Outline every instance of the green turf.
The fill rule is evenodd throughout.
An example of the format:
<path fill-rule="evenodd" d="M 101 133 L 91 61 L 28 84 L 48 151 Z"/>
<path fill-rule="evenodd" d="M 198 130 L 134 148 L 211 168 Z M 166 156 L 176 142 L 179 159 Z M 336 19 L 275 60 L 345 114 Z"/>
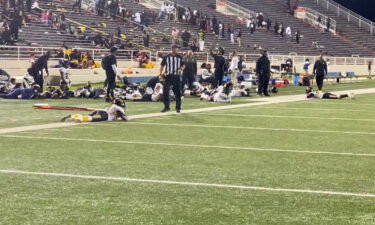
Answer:
<path fill-rule="evenodd" d="M 0 170 L 15 170 L 162 180 L 255 186 L 260 187 L 375 194 L 375 127 L 375 118 L 373 114 L 375 94 L 358 95 L 355 100 L 316 100 L 223 110 L 206 113 L 186 114 L 135 120 L 128 122 L 101 123 L 0 135 Z M 274 192 L 262 190 L 243 190 L 226 188 L 102 180 L 93 180 L 77 178 L 8 174 L 0 173 L 0 224 L 193 224 L 312 224 L 375 224 L 375 198 L 330 195 L 313 193 Z M 0 101 L 1 105 L 12 106 L 11 110 L 0 107 L 2 125 L 9 127 L 31 124 L 24 115 L 42 118 L 36 124 L 55 122 L 60 112 L 48 111 L 34 111 L 29 108 L 35 102 Z M 128 109 L 133 115 L 159 111 L 161 103 L 128 103 Z M 74 100 L 49 100 L 50 104 L 101 107 L 105 105 L 102 101 Z M 199 108 L 219 105 L 188 98 L 184 100 L 184 108 Z M 8 111 L 17 121 L 4 123 L 4 115 Z M 326 153 L 352 153 L 355 155 L 338 155 Z M 291 150 L 288 152 L 277 152 L 271 150 Z M 250 102 L 239 97 L 238 102 Z"/>

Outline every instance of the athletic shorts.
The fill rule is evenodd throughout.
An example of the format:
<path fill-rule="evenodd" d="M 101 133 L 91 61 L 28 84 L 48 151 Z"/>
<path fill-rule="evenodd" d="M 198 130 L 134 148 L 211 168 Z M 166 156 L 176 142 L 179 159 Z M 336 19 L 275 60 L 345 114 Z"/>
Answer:
<path fill-rule="evenodd" d="M 92 122 L 96 122 L 107 121 L 108 119 L 108 113 L 106 111 L 102 110 L 99 110 L 95 111 L 91 114 L 89 115 L 92 116 Z"/>

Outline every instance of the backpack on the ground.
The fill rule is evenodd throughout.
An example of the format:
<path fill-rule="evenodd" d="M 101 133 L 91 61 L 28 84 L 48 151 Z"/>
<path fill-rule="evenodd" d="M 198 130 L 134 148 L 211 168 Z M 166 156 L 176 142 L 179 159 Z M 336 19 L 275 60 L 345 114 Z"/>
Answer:
<path fill-rule="evenodd" d="M 311 86 L 310 83 L 310 79 L 308 77 L 304 77 L 303 80 L 303 86 Z"/>

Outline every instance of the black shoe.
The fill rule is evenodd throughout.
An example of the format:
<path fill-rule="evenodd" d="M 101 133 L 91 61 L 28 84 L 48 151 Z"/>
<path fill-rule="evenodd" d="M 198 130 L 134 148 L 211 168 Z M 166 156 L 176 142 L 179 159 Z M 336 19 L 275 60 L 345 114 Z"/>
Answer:
<path fill-rule="evenodd" d="M 167 112 L 171 110 L 169 108 L 165 108 L 161 111 L 162 113 Z"/>
<path fill-rule="evenodd" d="M 180 109 L 176 109 L 176 113 L 180 113 L 181 112 Z"/>
<path fill-rule="evenodd" d="M 270 97 L 271 96 L 267 93 L 268 94 L 264 94 L 264 96 Z"/>
<path fill-rule="evenodd" d="M 61 119 L 61 122 L 65 122 L 72 117 L 70 116 L 72 115 L 68 115 L 64 117 Z"/>
<path fill-rule="evenodd" d="M 106 97 L 105 102 L 112 102 L 112 98 L 108 97 Z"/>

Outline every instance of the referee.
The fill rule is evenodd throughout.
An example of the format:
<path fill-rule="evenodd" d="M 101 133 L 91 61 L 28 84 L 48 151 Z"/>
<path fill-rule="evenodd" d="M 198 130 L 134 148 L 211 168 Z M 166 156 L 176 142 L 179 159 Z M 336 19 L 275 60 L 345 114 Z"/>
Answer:
<path fill-rule="evenodd" d="M 178 49 L 177 45 L 172 45 L 171 49 L 171 53 L 165 56 L 161 62 L 160 75 L 160 81 L 164 81 L 163 86 L 163 95 L 164 109 L 160 112 L 166 112 L 170 111 L 170 104 L 169 93 L 171 86 L 173 86 L 173 90 L 176 100 L 176 112 L 180 114 L 181 106 L 181 98 L 182 94 L 181 85 L 181 76 L 179 75 L 184 68 L 183 58 L 182 55 L 178 54 Z"/>

